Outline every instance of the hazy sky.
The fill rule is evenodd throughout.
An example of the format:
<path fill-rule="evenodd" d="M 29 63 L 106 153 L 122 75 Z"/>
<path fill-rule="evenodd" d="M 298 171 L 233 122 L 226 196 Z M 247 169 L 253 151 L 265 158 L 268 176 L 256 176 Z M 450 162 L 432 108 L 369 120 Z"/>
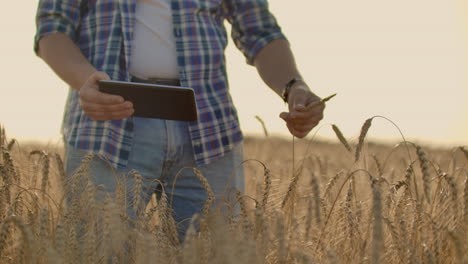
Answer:
<path fill-rule="evenodd" d="M 337 0 L 333 1 L 313 0 L 270 0 L 271 8 L 291 42 L 301 72 L 315 92 L 322 96 L 339 93 L 327 106 L 326 117 L 321 124 L 336 123 L 348 138 L 356 139 L 364 119 L 376 115 L 383 115 L 396 122 L 408 138 L 437 144 L 468 145 L 468 107 L 466 103 L 468 95 L 468 32 L 467 7 L 463 0 L 395 0 L 391 1 L 361 0 Z M 0 31 L 2 35 L 0 68 L 2 75 L 0 110 L 0 121 L 7 129 L 8 134 L 21 139 L 30 138 L 52 141 L 59 141 L 59 131 L 67 88 L 32 51 L 34 29 L 34 17 L 37 1 L 5 1 L 0 23 Z M 242 128 L 247 133 L 260 133 L 262 128 L 253 116 L 258 115 L 264 119 L 270 132 L 286 134 L 287 130 L 278 115 L 286 108 L 283 102 L 261 82 L 254 68 L 245 65 L 244 59 L 231 43 L 227 53 L 232 95 L 239 111 Z M 398 132 L 387 121 L 375 120 L 369 134 L 377 138 L 398 138 Z M 317 134 L 324 137 L 333 137 L 330 127 L 325 125 Z"/>

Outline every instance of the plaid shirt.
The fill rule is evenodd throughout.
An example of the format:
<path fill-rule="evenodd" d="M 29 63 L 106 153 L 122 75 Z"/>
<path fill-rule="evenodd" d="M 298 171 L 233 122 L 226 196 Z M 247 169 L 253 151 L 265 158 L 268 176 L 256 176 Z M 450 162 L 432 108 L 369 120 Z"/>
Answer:
<path fill-rule="evenodd" d="M 248 63 L 252 64 L 255 56 L 266 44 L 275 39 L 284 37 L 274 17 L 270 14 L 266 0 L 172 0 L 171 4 L 178 65 L 181 84 L 195 90 L 199 121 L 191 122 L 189 126 L 195 158 L 198 165 L 206 164 L 230 151 L 242 138 L 237 113 L 229 93 L 224 52 L 227 42 L 227 36 L 224 26 L 225 18 L 232 24 L 232 37 L 236 45 L 244 54 Z M 37 43 L 42 36 L 58 32 L 66 34 L 75 42 L 84 55 L 97 70 L 106 72 L 114 80 L 130 81 L 130 76 L 128 72 L 136 5 L 136 0 L 40 0 L 36 17 L 37 31 L 35 38 L 35 52 L 38 48 Z M 101 154 L 115 167 L 121 169 L 126 167 L 132 143 L 133 131 L 133 118 L 109 121 L 93 121 L 80 108 L 78 92 L 70 88 L 67 100 L 62 129 L 66 142 L 74 147 Z"/>

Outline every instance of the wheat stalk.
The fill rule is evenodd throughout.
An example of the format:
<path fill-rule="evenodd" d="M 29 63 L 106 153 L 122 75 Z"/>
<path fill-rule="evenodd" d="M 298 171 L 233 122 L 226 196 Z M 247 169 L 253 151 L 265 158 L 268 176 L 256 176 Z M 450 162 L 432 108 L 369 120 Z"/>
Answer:
<path fill-rule="evenodd" d="M 241 214 L 240 213 L 240 218 L 242 222 L 242 227 L 244 232 L 250 232 L 252 229 L 248 216 L 246 207 L 245 202 L 240 191 L 237 191 L 236 193 L 236 197 L 239 202 L 240 206 L 240 210 Z"/>
<path fill-rule="evenodd" d="M 287 243 L 286 234 L 285 221 L 281 212 L 277 211 L 276 214 L 276 237 L 280 238 L 278 242 L 278 248 L 277 252 L 278 252 L 277 258 L 279 263 L 283 264 L 287 263 L 288 253 L 288 247 Z"/>
<path fill-rule="evenodd" d="M 407 224 L 405 220 L 405 209 L 407 205 L 408 199 L 407 194 L 408 196 L 408 188 L 405 188 L 402 196 L 399 200 L 396 207 L 395 214 L 395 221 L 398 221 L 399 235 L 400 240 L 399 243 L 400 244 L 402 248 L 407 248 L 408 241 L 407 236 Z M 401 261 L 406 261 L 407 256 L 406 251 L 399 255 Z"/>

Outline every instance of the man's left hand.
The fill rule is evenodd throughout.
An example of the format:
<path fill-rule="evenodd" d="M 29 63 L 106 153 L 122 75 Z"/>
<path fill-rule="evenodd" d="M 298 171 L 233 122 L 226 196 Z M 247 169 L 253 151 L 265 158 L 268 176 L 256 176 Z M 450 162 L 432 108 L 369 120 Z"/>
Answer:
<path fill-rule="evenodd" d="M 325 108 L 325 104 L 321 103 L 314 107 L 307 109 L 307 106 L 318 102 L 322 99 L 311 92 L 307 85 L 302 83 L 299 83 L 291 87 L 288 98 L 288 102 L 289 112 L 282 112 L 280 116 L 286 123 L 291 134 L 299 138 L 304 138 L 323 118 L 323 112 Z"/>

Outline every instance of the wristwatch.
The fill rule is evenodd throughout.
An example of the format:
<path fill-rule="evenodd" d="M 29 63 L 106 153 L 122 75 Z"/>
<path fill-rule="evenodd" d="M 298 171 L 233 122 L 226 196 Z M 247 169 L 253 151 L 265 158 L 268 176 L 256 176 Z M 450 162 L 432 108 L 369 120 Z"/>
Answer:
<path fill-rule="evenodd" d="M 294 78 L 293 78 L 288 82 L 286 84 L 282 94 L 282 97 L 285 103 L 288 103 L 288 98 L 290 91 L 291 88 L 295 83 L 303 81 L 301 78 L 296 77 Z"/>

